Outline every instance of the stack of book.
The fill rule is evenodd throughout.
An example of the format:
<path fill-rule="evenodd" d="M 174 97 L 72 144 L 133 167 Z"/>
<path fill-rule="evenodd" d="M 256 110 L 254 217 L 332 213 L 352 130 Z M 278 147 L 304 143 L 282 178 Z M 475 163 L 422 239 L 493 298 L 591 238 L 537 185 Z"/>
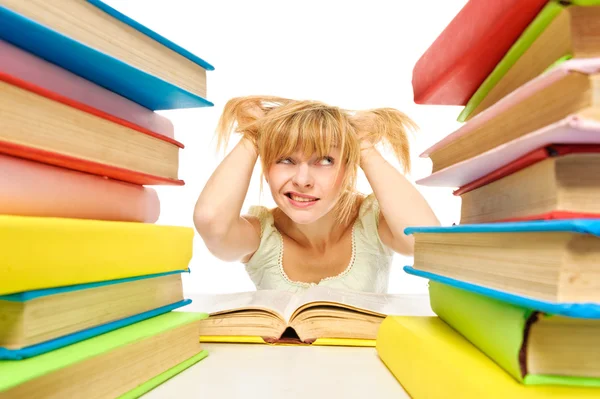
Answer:
<path fill-rule="evenodd" d="M 0 397 L 20 398 L 43 397 L 137 397 L 208 355 L 199 344 L 199 321 L 207 317 L 205 313 L 171 312 L 191 302 L 183 297 L 181 275 L 187 271 L 192 254 L 193 229 L 185 227 L 156 225 L 161 208 L 157 194 L 149 185 L 184 185 L 178 176 L 178 156 L 183 145 L 175 141 L 172 122 L 153 111 L 213 105 L 206 98 L 206 72 L 213 66 L 97 0 L 32 1 L 0 0 Z"/>
<path fill-rule="evenodd" d="M 597 82 L 600 77 L 600 58 L 593 58 L 600 49 L 596 28 L 600 23 L 600 8 L 582 0 L 580 6 L 554 2 L 511 2 L 520 13 L 543 6 L 509 49 L 478 90 L 489 90 L 483 87 L 507 70 L 500 81 L 507 93 L 494 98 L 486 96 L 485 109 L 424 153 L 433 161 L 433 173 L 417 183 L 458 188 L 454 193 L 462 198 L 460 224 L 449 227 L 418 227 L 405 230 L 415 238 L 414 266 L 404 268 L 407 273 L 429 279 L 430 306 L 438 317 L 389 317 L 382 323 L 376 344 L 381 358 L 412 397 L 565 398 L 600 397 L 600 205 L 600 108 Z M 457 25 L 456 18 L 425 54 L 435 58 L 436 51 L 447 51 L 438 44 L 464 40 L 466 48 L 480 37 L 493 37 L 496 23 L 489 23 L 489 30 Z M 493 6 L 486 1 L 470 0 L 457 17 L 479 10 L 479 20 L 499 22 L 514 17 L 515 10 Z M 463 76 L 447 74 L 448 87 L 459 87 Z M 571 50 L 557 50 L 557 37 L 569 41 Z M 436 90 L 450 92 L 443 80 L 438 80 Z M 485 51 L 500 52 L 499 44 L 492 42 Z M 422 72 L 417 63 L 415 76 Z"/>

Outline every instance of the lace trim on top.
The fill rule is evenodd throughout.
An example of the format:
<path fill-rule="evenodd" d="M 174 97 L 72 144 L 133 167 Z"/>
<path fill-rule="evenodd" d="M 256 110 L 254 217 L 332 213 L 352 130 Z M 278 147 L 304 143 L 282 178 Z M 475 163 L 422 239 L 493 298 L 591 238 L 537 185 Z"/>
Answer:
<path fill-rule="evenodd" d="M 285 281 L 292 285 L 306 288 L 308 287 L 315 286 L 323 282 L 338 279 L 343 277 L 350 272 L 355 262 L 356 253 L 355 234 L 355 228 L 356 222 L 352 225 L 351 237 L 352 249 L 351 258 L 349 263 L 347 267 L 340 273 L 334 276 L 330 276 L 322 279 L 317 283 L 311 283 L 291 280 L 287 275 L 283 268 L 283 264 L 284 242 L 282 234 L 276 229 L 275 230 L 279 236 L 280 240 L 280 246 L 278 264 L 279 270 L 281 274 Z"/>

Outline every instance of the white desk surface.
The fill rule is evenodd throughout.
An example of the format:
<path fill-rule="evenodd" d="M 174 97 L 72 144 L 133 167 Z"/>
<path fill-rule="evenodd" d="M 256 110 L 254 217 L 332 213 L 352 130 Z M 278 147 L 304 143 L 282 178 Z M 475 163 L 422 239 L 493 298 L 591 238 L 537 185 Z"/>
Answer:
<path fill-rule="evenodd" d="M 255 398 L 259 399 L 276 398 L 288 399 L 351 398 L 383 399 L 388 398 L 410 398 L 379 358 L 374 348 L 287 346 L 275 346 L 256 344 L 204 344 L 209 353 L 208 357 L 144 395 L 142 399 L 233 398 Z"/>
<path fill-rule="evenodd" d="M 306 346 L 286 346 L 251 344 L 213 344 L 203 344 L 209 353 L 208 357 L 159 386 L 144 396 L 143 399 L 232 398 L 290 398 L 314 399 L 355 398 L 379 399 L 392 398 L 410 398 L 378 356 L 375 348 Z M 406 314 L 432 315 L 428 296 L 423 295 Z"/>

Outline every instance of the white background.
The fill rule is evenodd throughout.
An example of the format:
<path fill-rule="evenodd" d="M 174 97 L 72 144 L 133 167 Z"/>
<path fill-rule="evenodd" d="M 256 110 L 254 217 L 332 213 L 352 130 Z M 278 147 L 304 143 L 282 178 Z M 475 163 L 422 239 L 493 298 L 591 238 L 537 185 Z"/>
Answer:
<path fill-rule="evenodd" d="M 110 5 L 211 63 L 216 69 L 207 73 L 209 99 L 215 107 L 161 112 L 174 122 L 176 138 L 186 145 L 180 156 L 180 177 L 187 183 L 182 187 L 157 187 L 161 202 L 161 215 L 158 223 L 191 227 L 194 204 L 205 183 L 223 155 L 215 152 L 214 130 L 225 102 L 232 97 L 261 94 L 298 99 L 311 99 L 350 109 L 365 109 L 379 107 L 394 107 L 406 113 L 421 127 L 412 142 L 413 171 L 408 178 L 413 181 L 431 173 L 430 159 L 418 158 L 421 152 L 460 126 L 456 119 L 461 107 L 415 105 L 411 83 L 413 65 L 467 1 L 465 0 L 391 0 L 333 1 L 329 0 L 293 2 L 288 1 L 104 0 Z M 200 237 L 196 234 L 191 270 L 184 283 L 186 293 L 208 292 L 213 293 L 242 291 L 255 289 L 241 264 L 220 262 L 206 250 Z M 459 220 L 460 199 L 452 196 L 452 188 L 430 188 L 418 186 L 444 226 Z M 409 293 L 426 292 L 426 281 L 406 274 L 400 269 L 413 260 L 396 254 L 388 291 Z M 261 196 L 259 192 L 259 169 L 256 170 L 242 211 L 254 204 L 274 205 L 267 186 Z M 366 194 L 372 191 L 361 174 L 358 188 Z M 390 160 L 389 153 L 383 153 Z"/>

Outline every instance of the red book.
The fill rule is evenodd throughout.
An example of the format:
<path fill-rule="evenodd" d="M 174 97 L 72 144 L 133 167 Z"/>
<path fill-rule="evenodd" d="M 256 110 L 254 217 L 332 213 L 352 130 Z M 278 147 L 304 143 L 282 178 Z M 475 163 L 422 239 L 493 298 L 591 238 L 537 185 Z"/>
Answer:
<path fill-rule="evenodd" d="M 552 211 L 547 213 L 536 215 L 530 215 L 525 217 L 515 218 L 511 218 L 490 222 L 488 223 L 511 222 L 527 221 L 544 220 L 553 220 L 576 219 L 600 219 L 600 214 L 586 213 L 573 212 L 567 211 Z"/>
<path fill-rule="evenodd" d="M 474 93 L 549 0 L 470 0 L 455 17 L 417 62 L 414 68 L 412 81 L 415 103 L 422 104 L 449 105 L 465 105 Z"/>
<path fill-rule="evenodd" d="M 0 72 L 0 107 L 4 113 L 3 121 L 0 125 L 0 152 L 10 155 L 141 185 L 181 185 L 185 183 L 176 176 L 178 165 L 178 151 L 185 146 L 175 140 L 130 122 L 5 73 Z"/>
<path fill-rule="evenodd" d="M 525 168 L 550 157 L 555 156 L 561 156 L 569 154 L 582 153 L 600 153 L 600 145 L 594 144 L 555 144 L 536 149 L 492 172 L 474 181 L 462 186 L 453 192 L 456 197 L 473 190 L 491 183 Z"/>

